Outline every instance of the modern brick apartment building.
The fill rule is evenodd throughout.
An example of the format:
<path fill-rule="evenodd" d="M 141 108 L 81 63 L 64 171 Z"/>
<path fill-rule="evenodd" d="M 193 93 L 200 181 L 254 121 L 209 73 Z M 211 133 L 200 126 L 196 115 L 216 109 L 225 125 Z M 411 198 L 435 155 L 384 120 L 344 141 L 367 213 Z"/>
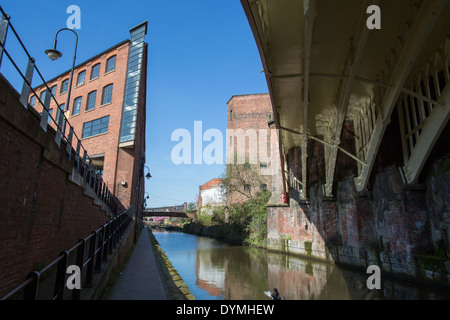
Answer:
<path fill-rule="evenodd" d="M 136 204 L 139 212 L 142 206 L 144 190 L 145 138 L 146 107 L 147 45 L 144 40 L 147 30 L 147 22 L 143 22 L 130 30 L 130 39 L 123 41 L 76 66 L 74 70 L 69 106 L 66 104 L 70 74 L 70 70 L 46 82 L 52 91 L 54 97 L 59 104 L 60 110 L 52 98 L 50 103 L 49 112 L 57 123 L 60 111 L 64 113 L 76 136 L 80 139 L 90 158 L 110 190 L 119 201 L 119 212 L 132 205 Z M 28 103 L 41 113 L 44 108 L 32 94 Z M 39 92 L 41 101 L 44 101 L 45 87 L 37 87 L 34 92 Z M 56 129 L 56 124 L 51 121 L 50 125 Z M 66 123 L 65 132 L 69 130 Z"/>
<path fill-rule="evenodd" d="M 240 189 L 232 192 L 227 191 L 227 207 L 235 203 L 239 203 L 249 198 L 245 195 L 253 195 L 262 190 L 267 190 L 271 191 L 272 187 L 272 178 L 271 178 L 273 162 L 271 159 L 273 155 L 271 137 L 273 128 L 271 126 L 272 106 L 269 94 L 249 94 L 247 95 L 235 95 L 227 103 L 228 108 L 227 143 L 227 173 L 228 177 L 232 177 L 236 185 L 240 185 Z"/>

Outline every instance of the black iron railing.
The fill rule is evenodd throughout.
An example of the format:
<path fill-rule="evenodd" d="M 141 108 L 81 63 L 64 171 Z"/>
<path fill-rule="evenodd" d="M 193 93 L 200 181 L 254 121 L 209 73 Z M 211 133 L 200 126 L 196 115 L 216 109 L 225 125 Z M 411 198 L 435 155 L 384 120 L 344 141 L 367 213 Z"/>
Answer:
<path fill-rule="evenodd" d="M 55 138 L 55 142 L 59 148 L 64 144 L 66 154 L 69 161 L 73 161 L 73 165 L 83 178 L 86 183 L 94 190 L 97 195 L 114 214 L 117 215 L 117 200 L 108 188 L 106 183 L 102 179 L 87 152 L 83 146 L 79 137 L 77 136 L 52 92 L 41 73 L 35 64 L 35 60 L 29 53 L 10 21 L 10 16 L 4 12 L 3 8 L 0 6 L 1 17 L 0 18 L 0 69 L 4 52 L 14 67 L 23 79 L 23 84 L 20 96 L 20 101 L 27 110 L 30 106 L 28 102 L 31 91 L 36 97 L 36 98 L 43 107 L 43 111 L 40 120 L 40 125 L 45 132 L 48 132 L 49 124 L 53 123 L 56 127 Z M 5 45 L 7 33 L 9 29 L 13 32 L 21 47 L 28 58 L 28 63 L 25 74 L 20 69 L 17 65 L 12 56 L 7 50 Z M 46 92 L 44 102 L 31 85 L 34 72 L 35 70 L 43 83 L 42 87 L 46 87 Z M 50 98 L 55 102 L 60 112 L 57 112 L 58 119 L 54 119 L 49 112 Z"/>
<path fill-rule="evenodd" d="M 27 275 L 26 280 L 10 292 L 1 298 L 1 300 L 14 299 L 34 300 L 38 299 L 38 294 L 41 287 L 41 276 L 45 273 L 56 268 L 56 277 L 50 281 L 46 278 L 47 286 L 49 281 L 53 291 L 50 300 L 63 300 L 65 297 L 64 293 L 68 291 L 67 286 L 67 272 L 69 257 L 76 253 L 75 264 L 79 269 L 81 273 L 82 285 L 79 289 L 73 288 L 69 299 L 76 300 L 80 300 L 82 288 L 92 288 L 94 273 L 98 273 L 102 272 L 102 264 L 108 260 L 108 255 L 112 254 L 114 249 L 120 244 L 120 240 L 127 231 L 135 215 L 135 207 L 132 207 L 93 232 L 87 237 L 82 239 L 74 246 L 70 249 L 61 253 L 59 257 L 40 270 L 31 272 Z"/>

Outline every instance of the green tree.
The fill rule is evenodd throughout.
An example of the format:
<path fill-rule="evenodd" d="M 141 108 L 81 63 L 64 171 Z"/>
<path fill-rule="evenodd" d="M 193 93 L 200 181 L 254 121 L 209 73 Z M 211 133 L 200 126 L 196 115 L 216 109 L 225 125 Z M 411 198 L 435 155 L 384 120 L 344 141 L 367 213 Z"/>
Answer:
<path fill-rule="evenodd" d="M 251 245 L 255 245 L 264 246 L 267 236 L 267 208 L 266 206 L 271 194 L 268 190 L 259 192 L 253 197 L 243 204 L 233 204 L 229 210 L 229 223 L 231 224 L 238 225 L 244 235 L 244 242 Z"/>
<path fill-rule="evenodd" d="M 187 205 L 187 209 L 185 210 L 189 213 L 193 213 L 197 208 L 197 206 L 195 202 L 189 202 Z"/>
<path fill-rule="evenodd" d="M 267 183 L 264 176 L 261 176 L 258 170 L 260 165 L 251 165 L 247 163 L 245 164 L 236 164 L 228 165 L 226 172 L 223 176 L 221 185 L 227 197 L 227 204 L 225 221 L 239 229 L 245 243 L 253 245 L 265 246 L 267 235 L 267 209 L 266 205 L 271 195 L 270 191 L 264 190 L 260 190 L 260 186 Z M 233 199 L 238 199 L 236 203 L 232 203 Z"/>

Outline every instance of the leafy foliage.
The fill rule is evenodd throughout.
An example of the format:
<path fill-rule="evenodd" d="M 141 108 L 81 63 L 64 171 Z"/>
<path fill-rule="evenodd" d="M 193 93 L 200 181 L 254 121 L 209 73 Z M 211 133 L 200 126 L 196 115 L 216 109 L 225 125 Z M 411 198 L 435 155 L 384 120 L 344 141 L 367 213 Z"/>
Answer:
<path fill-rule="evenodd" d="M 228 204 L 229 206 L 221 206 L 211 207 L 207 205 L 200 209 L 197 215 L 196 223 L 208 228 L 208 232 L 214 232 L 215 236 L 227 241 L 237 241 L 250 245 L 261 246 L 265 246 L 267 235 L 267 209 L 266 205 L 271 195 L 270 191 L 264 190 L 257 191 L 261 185 L 267 183 L 258 171 L 259 166 L 244 164 L 242 165 L 228 165 L 226 172 L 221 178 L 222 180 L 221 186 L 222 192 L 226 193 L 227 197 L 233 195 L 239 197 L 239 203 Z M 244 187 L 249 185 L 249 189 Z"/>
<path fill-rule="evenodd" d="M 267 237 L 267 209 L 266 205 L 271 194 L 267 191 L 258 192 L 255 197 L 250 198 L 247 202 L 239 205 L 232 205 L 229 211 L 229 221 L 234 224 L 239 225 L 245 235 L 244 242 L 251 245 L 265 245 L 265 241 Z"/>

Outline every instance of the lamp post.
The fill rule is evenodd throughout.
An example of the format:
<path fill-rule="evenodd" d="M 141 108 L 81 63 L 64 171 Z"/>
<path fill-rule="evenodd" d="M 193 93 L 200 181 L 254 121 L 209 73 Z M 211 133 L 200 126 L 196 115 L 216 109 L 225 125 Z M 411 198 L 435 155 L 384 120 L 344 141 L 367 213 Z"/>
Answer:
<path fill-rule="evenodd" d="M 78 41 L 78 37 L 77 33 L 73 30 L 68 28 L 62 28 L 56 32 L 53 45 L 53 48 L 45 50 L 45 52 L 49 58 L 53 61 L 55 61 L 61 57 L 62 53 L 56 49 L 57 43 L 57 38 L 59 33 L 64 30 L 70 31 L 74 33 L 76 37 L 75 47 L 74 51 L 72 67 L 70 77 L 67 97 L 66 106 L 66 110 L 69 110 L 69 105 L 72 86 L 73 76 L 76 58 L 77 49 Z M 64 117 L 61 116 L 64 110 L 60 110 L 60 115 L 58 120 L 58 127 L 59 125 L 63 134 L 65 127 Z"/>
<path fill-rule="evenodd" d="M 149 167 L 145 166 L 143 166 L 149 170 L 149 173 L 146 174 L 148 175 L 144 176 L 148 179 L 149 179 L 153 176 L 151 176 Z"/>
<path fill-rule="evenodd" d="M 138 199 L 136 207 L 135 229 L 134 240 L 135 245 L 137 242 L 137 238 L 138 220 L 138 206 L 140 206 L 140 196 L 139 198 L 140 192 L 140 179 L 143 175 L 143 171 L 142 170 L 139 174 L 139 180 L 137 188 L 136 186 L 137 194 L 137 199 Z M 149 171 L 145 176 L 145 178 L 149 179 L 153 176 L 151 176 L 149 167 L 145 166 L 143 166 L 149 170 Z M 142 205 L 144 206 L 144 202 L 145 200 L 144 198 Z M 145 194 L 144 192 L 144 196 L 145 198 Z M 146 197 L 149 198 L 149 196 Z"/>

